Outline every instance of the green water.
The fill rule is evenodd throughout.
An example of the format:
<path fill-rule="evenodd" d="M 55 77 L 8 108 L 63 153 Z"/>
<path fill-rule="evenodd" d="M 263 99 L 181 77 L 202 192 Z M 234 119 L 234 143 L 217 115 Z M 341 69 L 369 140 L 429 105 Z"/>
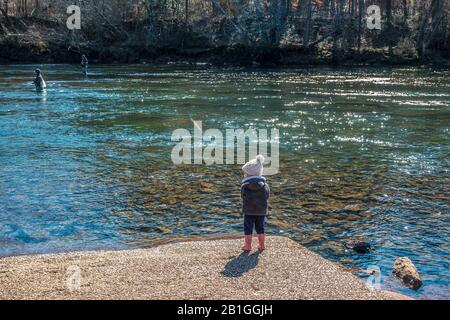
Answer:
<path fill-rule="evenodd" d="M 240 166 L 176 166 L 171 162 L 172 132 L 180 127 L 193 131 L 193 120 L 202 120 L 204 129 L 263 128 L 280 130 L 280 174 L 269 178 L 272 194 L 268 233 L 289 236 L 324 256 L 344 264 L 357 274 L 370 265 L 380 266 L 383 276 L 383 287 L 421 298 L 449 298 L 450 266 L 449 167 L 450 83 L 449 70 L 423 68 L 299 69 L 221 69 L 198 66 L 92 66 L 89 78 L 83 80 L 78 66 L 58 65 L 41 65 L 49 90 L 44 94 L 36 94 L 31 83 L 35 66 L 14 65 L 0 67 L 0 255 L 10 255 L 95 249 L 116 249 L 144 247 L 181 239 L 242 233 L 239 192 Z M 409 256 L 421 271 L 425 285 L 417 293 L 403 288 L 390 276 L 394 260 L 400 256 Z M 368 239 L 375 247 L 371 254 L 359 255 L 346 251 L 342 244 L 349 239 Z"/>

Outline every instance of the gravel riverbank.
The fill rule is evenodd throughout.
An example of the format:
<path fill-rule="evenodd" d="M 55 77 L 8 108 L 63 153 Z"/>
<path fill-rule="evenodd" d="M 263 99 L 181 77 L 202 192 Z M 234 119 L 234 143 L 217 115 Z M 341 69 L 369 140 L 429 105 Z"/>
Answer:
<path fill-rule="evenodd" d="M 244 255 L 240 250 L 241 240 L 216 240 L 178 243 L 140 250 L 109 252 L 92 252 L 51 255 L 11 257 L 0 259 L 0 299 L 250 299 L 377 299 L 409 299 L 407 297 L 394 293 L 369 289 L 361 279 L 344 270 L 338 265 L 325 259 L 287 238 L 279 237 L 268 237 L 268 250 L 262 253 L 254 252 Z"/>

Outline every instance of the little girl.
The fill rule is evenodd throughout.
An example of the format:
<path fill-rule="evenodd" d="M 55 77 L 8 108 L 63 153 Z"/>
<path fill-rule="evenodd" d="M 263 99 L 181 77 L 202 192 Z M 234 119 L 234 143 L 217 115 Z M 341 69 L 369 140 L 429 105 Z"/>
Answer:
<path fill-rule="evenodd" d="M 242 212 L 244 216 L 245 243 L 242 249 L 247 252 L 251 251 L 253 232 L 255 228 L 258 235 L 259 245 L 259 250 L 261 251 L 265 250 L 265 235 L 264 226 L 266 217 L 268 214 L 268 202 L 270 195 L 270 188 L 263 176 L 263 164 L 265 160 L 262 155 L 258 155 L 255 159 L 249 162 L 243 166 L 244 177 L 241 188 L 241 196 L 243 205 Z"/>

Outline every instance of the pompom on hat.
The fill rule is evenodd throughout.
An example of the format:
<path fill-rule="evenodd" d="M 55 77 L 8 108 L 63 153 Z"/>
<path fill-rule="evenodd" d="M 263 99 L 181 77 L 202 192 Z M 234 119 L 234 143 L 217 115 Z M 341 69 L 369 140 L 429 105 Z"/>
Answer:
<path fill-rule="evenodd" d="M 245 173 L 249 176 L 262 176 L 264 170 L 263 165 L 265 160 L 264 156 L 260 155 L 259 155 L 255 158 L 257 159 L 252 160 L 244 165 L 242 169 L 244 173 Z"/>

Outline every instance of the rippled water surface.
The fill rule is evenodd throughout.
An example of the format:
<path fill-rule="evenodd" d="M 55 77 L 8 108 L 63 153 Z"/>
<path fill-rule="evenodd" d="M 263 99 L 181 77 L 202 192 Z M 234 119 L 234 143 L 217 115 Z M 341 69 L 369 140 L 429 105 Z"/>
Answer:
<path fill-rule="evenodd" d="M 202 120 L 204 129 L 257 128 L 279 128 L 281 173 L 269 179 L 273 193 L 269 233 L 287 235 L 327 258 L 341 262 L 357 274 L 371 265 L 379 266 L 383 274 L 383 287 L 419 298 L 450 298 L 449 195 L 450 71 L 422 68 L 331 69 L 327 68 L 267 70 L 171 66 L 93 66 L 89 78 L 83 79 L 77 66 L 57 65 L 41 66 L 49 87 L 47 94 L 36 94 L 31 83 L 35 66 L 0 66 L 0 256 L 93 249 L 116 249 L 145 247 L 178 239 L 240 233 L 242 228 L 239 210 L 239 166 L 174 166 L 170 160 L 173 129 L 184 128 L 193 131 L 192 119 Z M 417 292 L 402 288 L 390 275 L 394 260 L 400 256 L 410 256 L 423 275 L 424 286 Z M 342 244 L 349 239 L 368 239 L 375 247 L 371 254 L 359 255 L 346 251 Z"/>

